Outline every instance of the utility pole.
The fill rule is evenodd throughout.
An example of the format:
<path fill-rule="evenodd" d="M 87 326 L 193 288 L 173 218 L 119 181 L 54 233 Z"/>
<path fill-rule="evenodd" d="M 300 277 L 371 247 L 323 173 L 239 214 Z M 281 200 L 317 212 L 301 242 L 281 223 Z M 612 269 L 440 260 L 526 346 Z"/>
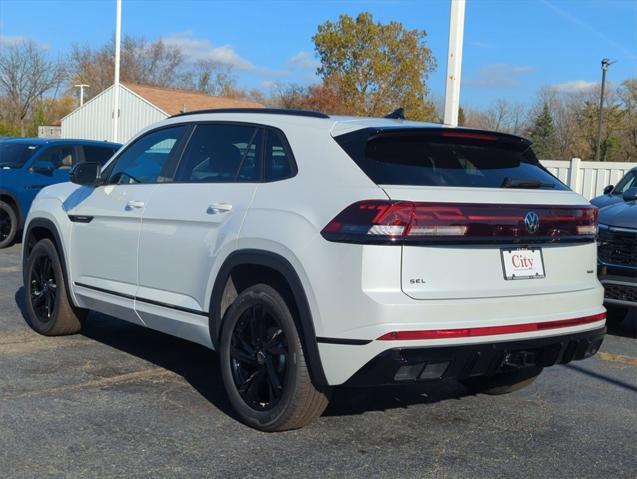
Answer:
<path fill-rule="evenodd" d="M 116 22 L 115 45 L 115 55 L 114 78 L 114 97 L 113 120 L 113 141 L 118 143 L 118 135 L 119 105 L 120 75 L 120 58 L 121 36 L 121 0 L 116 0 Z"/>
<path fill-rule="evenodd" d="M 80 89 L 80 107 L 83 106 L 84 100 L 84 89 L 89 87 L 89 85 L 87 84 L 78 84 L 73 86 Z"/>
<path fill-rule="evenodd" d="M 447 66 L 446 91 L 445 95 L 444 118 L 444 124 L 455 127 L 458 125 L 459 106 L 462 59 L 465 7 L 465 0 L 451 0 L 449 39 Z"/>
<path fill-rule="evenodd" d="M 605 86 L 606 73 L 609 66 L 615 62 L 611 62 L 607 57 L 601 60 L 602 77 L 600 97 L 599 113 L 598 128 L 597 141 L 596 148 L 595 161 L 600 161 L 601 139 L 602 135 L 603 115 L 603 109 Z"/>

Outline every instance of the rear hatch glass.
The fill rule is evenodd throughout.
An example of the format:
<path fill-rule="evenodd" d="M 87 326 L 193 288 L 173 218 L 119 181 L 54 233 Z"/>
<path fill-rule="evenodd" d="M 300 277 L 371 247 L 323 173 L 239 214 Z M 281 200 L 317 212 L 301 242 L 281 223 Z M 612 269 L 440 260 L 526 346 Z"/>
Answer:
<path fill-rule="evenodd" d="M 364 129 L 334 138 L 371 180 L 380 185 L 440 186 L 452 187 L 511 188 L 565 190 L 569 188 L 546 170 L 538 161 L 527 140 L 515 136 L 453 129 L 437 128 L 433 129 L 375 130 Z"/>

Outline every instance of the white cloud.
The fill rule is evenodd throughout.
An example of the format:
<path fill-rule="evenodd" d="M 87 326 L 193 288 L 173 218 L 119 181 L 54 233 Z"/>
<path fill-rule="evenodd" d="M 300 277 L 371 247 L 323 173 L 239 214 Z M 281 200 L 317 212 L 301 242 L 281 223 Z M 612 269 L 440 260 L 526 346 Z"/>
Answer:
<path fill-rule="evenodd" d="M 490 43 L 481 41 L 470 41 L 469 44 L 478 48 L 489 49 L 494 48 L 494 45 Z"/>
<path fill-rule="evenodd" d="M 26 37 L 22 36 L 12 36 L 0 35 L 0 45 L 6 46 L 10 46 L 14 45 L 19 44 L 28 40 Z"/>
<path fill-rule="evenodd" d="M 180 48 L 187 59 L 191 61 L 210 60 L 231 66 L 239 70 L 253 70 L 256 68 L 254 64 L 248 60 L 240 56 L 231 45 L 214 46 L 208 39 L 198 39 L 193 36 L 192 32 L 181 32 L 172 34 L 161 39 L 167 45 Z"/>
<path fill-rule="evenodd" d="M 551 85 L 550 88 L 555 91 L 567 93 L 580 92 L 589 90 L 597 86 L 597 82 L 593 82 L 584 80 L 576 80 L 567 82 Z"/>
<path fill-rule="evenodd" d="M 292 67 L 305 70 L 315 70 L 322 64 L 317 60 L 313 59 L 309 53 L 305 51 L 300 51 L 290 58 L 287 63 Z"/>
<path fill-rule="evenodd" d="M 507 64 L 487 64 L 479 68 L 477 72 L 473 77 L 469 77 L 462 81 L 464 85 L 482 88 L 513 87 L 518 86 L 522 81 L 521 77 L 534 72 L 535 68 L 528 65 L 523 65 L 519 66 Z"/>

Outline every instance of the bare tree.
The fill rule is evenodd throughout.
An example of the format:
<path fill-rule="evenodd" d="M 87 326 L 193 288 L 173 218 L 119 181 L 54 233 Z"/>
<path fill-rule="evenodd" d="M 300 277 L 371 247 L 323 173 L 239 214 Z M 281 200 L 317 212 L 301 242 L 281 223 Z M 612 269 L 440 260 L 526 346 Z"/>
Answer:
<path fill-rule="evenodd" d="M 516 134 L 520 134 L 526 129 L 525 109 L 522 104 L 510 102 L 504 99 L 498 99 L 487 109 L 482 111 L 476 110 L 467 110 L 466 115 L 466 121 L 465 125 L 470 127 L 490 130 Z"/>
<path fill-rule="evenodd" d="M 204 92 L 210 95 L 219 96 L 227 96 L 232 97 L 237 96 L 239 91 L 236 85 L 236 77 L 234 73 L 232 65 L 225 64 L 211 60 L 200 60 L 191 67 L 190 71 L 183 74 L 183 86 L 186 88 Z"/>
<path fill-rule="evenodd" d="M 183 83 L 185 62 L 182 51 L 178 47 L 166 45 L 161 39 L 149 42 L 142 37 L 136 38 L 126 36 L 122 42 L 121 65 L 121 81 L 164 87 L 176 87 Z M 114 41 L 95 49 L 88 46 L 73 45 L 70 60 L 73 83 L 85 83 L 90 85 L 88 97 L 93 97 L 113 84 L 114 73 Z"/>
<path fill-rule="evenodd" d="M 65 65 L 61 61 L 49 60 L 46 55 L 44 49 L 31 40 L 27 40 L 13 45 L 4 45 L 0 51 L 0 94 L 4 99 L 6 120 L 15 125 L 19 125 L 21 135 L 25 136 L 25 120 L 31 115 L 34 104 L 48 94 L 56 95 L 65 78 Z"/>

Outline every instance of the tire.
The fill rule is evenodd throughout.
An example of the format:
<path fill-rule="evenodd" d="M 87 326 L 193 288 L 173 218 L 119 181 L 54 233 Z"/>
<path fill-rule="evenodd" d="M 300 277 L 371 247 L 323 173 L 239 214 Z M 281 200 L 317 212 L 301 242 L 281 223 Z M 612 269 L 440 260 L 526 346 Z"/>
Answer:
<path fill-rule="evenodd" d="M 18 220 L 17 213 L 11 205 L 0 200 L 0 249 L 10 246 L 13 242 L 17 233 L 18 227 Z"/>
<path fill-rule="evenodd" d="M 36 332 L 48 336 L 54 336 L 74 334 L 80 331 L 87 311 L 73 306 L 69 299 L 68 291 L 59 256 L 54 244 L 48 239 L 42 239 L 35 244 L 25 264 L 24 277 L 25 296 L 28 323 Z"/>
<path fill-rule="evenodd" d="M 287 303 L 276 290 L 266 284 L 259 284 L 248 288 L 240 293 L 225 315 L 220 338 L 220 363 L 223 382 L 230 402 L 242 422 L 257 429 L 268 432 L 290 430 L 305 426 L 321 415 L 329 401 L 329 391 L 318 391 L 312 382 L 295 322 Z"/>
<path fill-rule="evenodd" d="M 482 393 L 490 395 L 497 395 L 508 394 L 526 387 L 533 383 L 543 370 L 543 368 L 533 368 L 523 369 L 511 372 L 503 373 L 493 376 L 476 377 L 467 379 L 461 382 L 474 393 Z"/>
<path fill-rule="evenodd" d="M 617 325 L 624 321 L 626 317 L 628 312 L 628 308 L 619 306 L 606 305 L 607 312 L 607 316 L 606 320 L 607 324 L 612 325 Z"/>

